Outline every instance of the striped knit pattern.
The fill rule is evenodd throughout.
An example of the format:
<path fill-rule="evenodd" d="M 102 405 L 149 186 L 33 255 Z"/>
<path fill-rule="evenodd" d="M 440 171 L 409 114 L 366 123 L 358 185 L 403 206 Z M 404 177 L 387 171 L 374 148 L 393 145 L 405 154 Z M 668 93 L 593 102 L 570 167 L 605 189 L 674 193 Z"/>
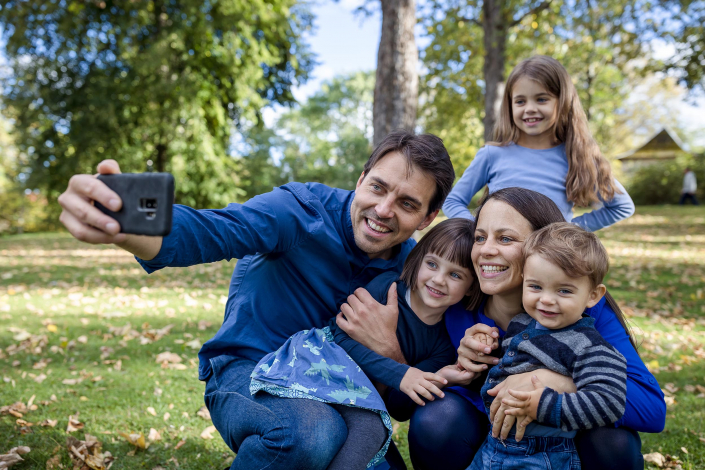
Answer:
<path fill-rule="evenodd" d="M 544 368 L 572 378 L 577 388 L 577 393 L 561 394 L 547 387 L 541 396 L 537 416 L 538 423 L 568 431 L 588 429 L 616 422 L 624 414 L 626 398 L 626 359 L 600 335 L 594 327 L 594 318 L 585 316 L 571 326 L 558 330 L 536 329 L 536 320 L 523 313 L 513 319 L 502 342 L 503 356 L 499 364 L 491 369 L 482 390 L 483 400 L 488 411 L 493 398 L 487 395 L 487 391 L 503 381 L 509 376 Z"/>

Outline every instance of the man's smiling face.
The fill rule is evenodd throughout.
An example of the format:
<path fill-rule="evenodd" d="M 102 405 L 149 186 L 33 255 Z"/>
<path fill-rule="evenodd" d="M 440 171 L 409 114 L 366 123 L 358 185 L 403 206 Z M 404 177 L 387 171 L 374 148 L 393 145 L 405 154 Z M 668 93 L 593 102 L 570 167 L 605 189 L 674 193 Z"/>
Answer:
<path fill-rule="evenodd" d="M 356 245 L 372 258 L 389 258 L 393 247 L 411 237 L 415 230 L 427 227 L 437 214 L 438 210 L 428 214 L 429 204 L 436 190 L 436 184 L 434 178 L 413 166 L 409 169 L 406 157 L 398 152 L 391 152 L 378 161 L 367 174 L 363 173 L 357 183 L 355 196 L 351 208 L 351 217 Z"/>

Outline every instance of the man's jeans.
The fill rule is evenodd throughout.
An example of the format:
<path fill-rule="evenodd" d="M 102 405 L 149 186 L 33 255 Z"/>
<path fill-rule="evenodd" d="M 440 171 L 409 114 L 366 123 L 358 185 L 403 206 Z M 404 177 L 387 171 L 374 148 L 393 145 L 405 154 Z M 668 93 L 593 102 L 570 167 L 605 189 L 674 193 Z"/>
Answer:
<path fill-rule="evenodd" d="M 284 399 L 260 392 L 254 396 L 249 393 L 250 375 L 257 363 L 232 356 L 223 355 L 210 360 L 213 372 L 206 383 L 205 403 L 210 412 L 214 425 L 226 443 L 237 455 L 230 470 L 288 469 L 325 470 L 344 442 L 347 436 L 347 429 L 341 415 L 332 407 L 324 403 L 306 399 Z"/>
<path fill-rule="evenodd" d="M 504 441 L 494 438 L 490 433 L 467 470 L 580 470 L 580 461 L 573 439 L 556 437 L 540 437 L 526 436 L 519 442 L 515 442 L 513 435 Z"/>

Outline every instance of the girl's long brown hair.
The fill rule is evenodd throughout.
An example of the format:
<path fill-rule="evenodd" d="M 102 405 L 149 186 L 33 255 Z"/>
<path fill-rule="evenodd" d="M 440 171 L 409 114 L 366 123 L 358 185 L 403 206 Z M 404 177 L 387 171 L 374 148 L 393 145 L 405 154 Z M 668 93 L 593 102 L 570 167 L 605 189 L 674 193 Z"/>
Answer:
<path fill-rule="evenodd" d="M 493 142 L 488 144 L 504 146 L 518 142 L 521 133 L 513 122 L 512 101 L 512 90 L 516 82 L 521 78 L 526 77 L 537 82 L 556 98 L 557 102 L 553 125 L 555 141 L 565 143 L 565 149 L 569 164 L 569 169 L 566 179 L 566 189 L 567 199 L 578 206 L 588 206 L 594 202 L 611 200 L 615 193 L 621 192 L 615 185 L 610 165 L 590 133 L 586 116 L 581 104 L 576 90 L 566 69 L 556 60 L 550 57 L 538 55 L 523 61 L 516 66 L 508 78 L 501 105 L 500 114 L 494 129 Z"/>

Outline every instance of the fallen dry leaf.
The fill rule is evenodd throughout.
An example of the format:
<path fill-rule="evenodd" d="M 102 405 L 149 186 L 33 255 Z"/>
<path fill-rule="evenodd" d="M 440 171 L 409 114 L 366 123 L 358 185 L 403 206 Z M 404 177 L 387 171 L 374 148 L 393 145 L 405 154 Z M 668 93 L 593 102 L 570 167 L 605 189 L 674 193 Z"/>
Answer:
<path fill-rule="evenodd" d="M 213 439 L 212 433 L 216 431 L 216 427 L 211 425 L 204 429 L 200 435 L 201 439 Z"/>
<path fill-rule="evenodd" d="M 156 416 L 156 412 L 154 408 L 150 406 L 146 410 L 148 413 L 154 416 Z"/>
<path fill-rule="evenodd" d="M 75 379 L 64 379 L 62 382 L 62 384 L 67 385 L 76 385 L 82 382 L 83 380 L 83 378 L 77 378 Z"/>
<path fill-rule="evenodd" d="M 155 429 L 150 427 L 150 431 L 147 437 L 148 440 L 152 442 L 155 441 L 161 440 L 161 436 L 159 432 Z"/>
<path fill-rule="evenodd" d="M 196 414 L 200 417 L 204 419 L 209 421 L 211 420 L 211 416 L 206 406 L 205 405 L 200 408 Z"/>
<path fill-rule="evenodd" d="M 22 402 L 16 402 L 13 404 L 8 406 L 4 406 L 0 407 L 0 415 L 4 415 L 9 414 L 17 418 L 22 418 L 24 414 L 28 412 L 27 406 Z"/>
<path fill-rule="evenodd" d="M 175 445 L 174 450 L 178 450 L 181 447 L 186 443 L 186 440 L 182 439 Z"/>
<path fill-rule="evenodd" d="M 74 432 L 80 430 L 84 428 L 84 423 L 81 423 L 76 416 L 69 416 L 67 428 L 66 432 L 69 433 Z"/>
<path fill-rule="evenodd" d="M 67 437 L 67 447 L 70 456 L 74 464 L 74 468 L 80 468 L 84 470 L 86 467 L 93 470 L 105 470 L 109 469 L 115 459 L 110 452 L 101 453 L 102 444 L 96 437 L 86 433 L 84 442 L 72 436 Z"/>
<path fill-rule="evenodd" d="M 24 455 L 30 452 L 30 448 L 26 446 L 13 447 L 7 454 L 0 455 L 0 469 L 4 469 L 9 468 L 23 461 L 21 455 Z"/>
<path fill-rule="evenodd" d="M 129 443 L 140 449 L 147 449 L 149 446 L 149 442 L 146 442 L 144 435 L 141 433 L 133 433 L 127 434 L 129 433 L 120 432 L 119 435 L 126 439 Z"/>
<path fill-rule="evenodd" d="M 662 454 L 657 452 L 652 452 L 654 453 L 644 454 L 643 457 L 645 462 L 653 464 L 660 468 L 664 466 L 666 462 L 666 458 Z"/>
<path fill-rule="evenodd" d="M 61 462 L 61 456 L 60 454 L 56 454 L 48 460 L 47 459 L 46 466 L 46 470 L 53 470 L 61 468 L 59 466 Z"/>
<path fill-rule="evenodd" d="M 160 353 L 156 357 L 156 362 L 161 364 L 165 362 L 168 363 L 174 363 L 174 364 L 182 362 L 182 358 L 177 354 L 168 351 Z"/>
<path fill-rule="evenodd" d="M 46 419 L 40 423 L 40 426 L 47 427 L 54 427 L 58 424 L 58 420 Z"/>

